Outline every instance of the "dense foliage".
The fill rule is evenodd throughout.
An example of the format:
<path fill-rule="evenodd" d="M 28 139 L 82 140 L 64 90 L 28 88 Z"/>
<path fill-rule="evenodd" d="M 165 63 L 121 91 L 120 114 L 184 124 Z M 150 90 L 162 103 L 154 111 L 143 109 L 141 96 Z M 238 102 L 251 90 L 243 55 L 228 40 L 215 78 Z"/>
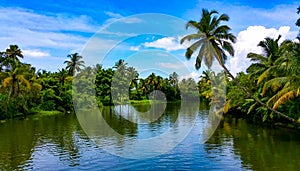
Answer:
<path fill-rule="evenodd" d="M 210 102 L 214 91 L 211 87 L 213 81 L 212 76 L 221 78 L 223 74 L 216 74 L 210 70 L 203 72 L 198 83 L 192 78 L 180 79 L 176 72 L 170 74 L 167 79 L 153 73 L 145 78 L 140 78 L 137 71 L 122 60 L 117 61 L 113 67 L 107 69 L 100 65 L 85 67 L 81 56 L 77 53 L 68 55 L 70 60 L 65 61 L 66 67 L 54 72 L 37 70 L 29 64 L 22 63 L 20 58 L 25 58 L 17 45 L 10 45 L 4 52 L 0 52 L 0 119 L 6 119 L 38 112 L 43 110 L 48 111 L 58 110 L 63 112 L 72 111 L 74 107 L 73 103 L 78 107 L 90 107 L 96 100 L 98 106 L 145 100 L 149 99 L 155 89 L 164 93 L 168 101 L 176 101 L 181 99 L 183 93 L 189 93 L 193 96 L 199 98 L 203 101 Z M 235 115 L 243 115 L 256 121 L 266 121 L 270 123 L 282 122 L 295 123 L 300 123 L 300 51 L 299 36 L 296 41 L 282 40 L 280 35 L 276 38 L 267 37 L 257 45 L 263 49 L 263 54 L 250 53 L 246 56 L 253 62 L 245 72 L 239 72 L 235 78 L 225 66 L 227 55 L 234 55 L 234 50 L 232 45 L 236 40 L 235 36 L 230 32 L 231 28 L 221 22 L 229 21 L 229 17 L 225 14 L 218 15 L 217 11 L 210 11 L 203 9 L 200 21 L 189 21 L 186 26 L 194 28 L 196 33 L 188 35 L 182 38 L 181 43 L 185 41 L 194 41 L 187 49 L 185 54 L 188 60 L 195 52 L 196 56 L 195 66 L 198 70 L 203 62 L 209 69 L 215 59 L 223 67 L 224 73 L 228 76 L 227 83 L 227 98 L 224 109 L 225 113 L 229 112 Z M 73 91 L 78 92 L 74 98 Z M 296 25 L 300 26 L 298 19 Z M 71 84 L 76 85 L 74 89 Z"/>

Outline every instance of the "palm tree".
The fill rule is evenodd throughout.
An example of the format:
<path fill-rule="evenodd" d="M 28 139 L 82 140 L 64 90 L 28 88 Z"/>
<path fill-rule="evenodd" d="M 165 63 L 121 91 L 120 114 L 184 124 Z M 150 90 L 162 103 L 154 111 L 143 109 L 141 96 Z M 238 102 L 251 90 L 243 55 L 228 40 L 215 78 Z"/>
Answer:
<path fill-rule="evenodd" d="M 281 105 L 288 101 L 300 96 L 300 72 L 299 68 L 300 64 L 300 44 L 294 42 L 288 41 L 282 42 L 281 48 L 284 53 L 280 56 L 280 63 L 275 66 L 277 72 L 272 72 L 273 78 L 265 82 L 262 92 L 264 96 L 268 89 L 272 88 L 272 91 L 276 92 L 267 102 L 268 105 L 271 104 L 273 105 L 273 109 L 277 109 Z"/>
<path fill-rule="evenodd" d="M 9 96 L 10 98 L 15 96 L 19 94 L 20 90 L 20 84 L 22 84 L 26 86 L 29 90 L 31 88 L 30 81 L 26 78 L 29 73 L 27 71 L 24 65 L 20 65 L 20 64 L 12 70 L 7 72 L 3 72 L 2 71 L 1 76 L 3 79 L 2 84 L 3 88 L 5 88 L 10 87 L 10 91 Z"/>
<path fill-rule="evenodd" d="M 258 79 L 258 84 L 266 77 L 268 76 L 270 72 L 274 71 L 274 70 L 276 66 L 276 62 L 280 57 L 280 47 L 278 42 L 281 37 L 281 35 L 280 34 L 276 40 L 268 37 L 264 40 L 259 42 L 258 46 L 260 46 L 263 50 L 264 54 L 263 55 L 254 53 L 250 53 L 246 56 L 256 63 L 251 64 L 247 69 L 247 72 L 250 73 L 250 77 L 255 76 L 260 76 L 256 79 Z"/>
<path fill-rule="evenodd" d="M 121 59 L 117 62 L 116 62 L 113 68 L 117 69 L 118 70 L 118 74 L 119 73 L 123 76 L 124 76 L 127 68 L 127 63 L 125 63 L 125 61 Z"/>
<path fill-rule="evenodd" d="M 171 85 L 174 86 L 178 86 L 178 81 L 179 75 L 175 72 L 173 72 L 173 73 L 169 75 L 169 80 Z"/>
<path fill-rule="evenodd" d="M 23 58 L 22 52 L 17 45 L 10 45 L 10 46 L 7 50 L 6 48 L 6 52 L 5 52 L 7 56 L 7 58 L 8 58 L 15 62 L 19 61 L 18 57 Z"/>
<path fill-rule="evenodd" d="M 128 67 L 127 70 L 128 73 L 127 74 L 128 79 L 131 80 L 131 84 L 129 85 L 134 86 L 136 90 L 137 92 L 138 90 L 137 85 L 138 87 L 138 73 L 135 69 L 134 67 Z M 130 86 L 128 87 L 131 88 Z"/>
<path fill-rule="evenodd" d="M 14 68 L 17 64 L 16 63 L 20 62 L 19 59 L 19 58 L 23 58 L 23 56 L 22 52 L 17 45 L 10 45 L 9 48 L 8 47 L 4 53 L 2 53 L 2 54 L 4 58 L 2 61 L 2 65 L 6 66 L 10 69 L 14 69 L 13 66 Z"/>
<path fill-rule="evenodd" d="M 292 122 L 296 122 L 297 121 L 282 113 L 275 110 L 253 96 L 246 88 L 241 85 L 229 71 L 225 65 L 225 62 L 227 58 L 226 52 L 233 56 L 234 56 L 234 49 L 232 45 L 236 41 L 236 37 L 228 31 L 232 30 L 226 25 L 219 25 L 224 21 L 229 21 L 229 16 L 225 14 L 221 14 L 219 17 L 217 11 L 213 10 L 209 12 L 208 10 L 202 8 L 202 17 L 199 22 L 190 20 L 186 25 L 187 30 L 190 26 L 198 31 L 197 32 L 186 36 L 181 39 L 181 42 L 195 40 L 195 42 L 189 47 L 188 47 L 185 55 L 187 59 L 190 59 L 192 55 L 195 51 L 199 49 L 195 65 L 196 69 L 200 69 L 202 61 L 204 61 L 206 66 L 210 69 L 214 60 L 216 59 L 228 75 L 242 90 L 244 92 L 251 98 L 261 105 Z"/>
<path fill-rule="evenodd" d="M 62 69 L 58 71 L 57 74 L 57 78 L 59 83 L 63 86 L 64 86 L 65 82 L 65 81 L 69 81 L 73 78 L 68 75 L 68 71 L 64 70 L 66 69 Z"/>
<path fill-rule="evenodd" d="M 85 67 L 84 63 L 85 62 L 81 60 L 82 58 L 83 57 L 78 54 L 79 53 L 76 53 L 68 55 L 68 58 L 70 58 L 70 60 L 65 60 L 67 61 L 63 62 L 67 64 L 66 69 L 68 70 L 69 74 L 73 76 L 75 73 L 75 71 L 81 71 L 81 67 Z"/>

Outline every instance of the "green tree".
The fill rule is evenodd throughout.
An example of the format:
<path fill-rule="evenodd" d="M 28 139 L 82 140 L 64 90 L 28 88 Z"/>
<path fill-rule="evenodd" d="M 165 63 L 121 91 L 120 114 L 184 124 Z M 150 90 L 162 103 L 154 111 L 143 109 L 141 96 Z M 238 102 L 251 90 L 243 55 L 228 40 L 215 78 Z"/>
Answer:
<path fill-rule="evenodd" d="M 250 73 L 250 76 L 258 77 L 258 85 L 262 80 L 262 79 L 268 75 L 268 74 L 276 69 L 276 62 L 280 57 L 280 47 L 278 42 L 281 37 L 281 35 L 280 34 L 276 40 L 268 37 L 264 40 L 259 42 L 258 46 L 262 48 L 263 52 L 263 54 L 249 53 L 246 58 L 250 58 L 250 60 L 256 63 L 252 63 L 247 69 L 247 72 Z"/>
<path fill-rule="evenodd" d="M 29 74 L 26 70 L 25 66 L 20 64 L 18 64 L 13 70 L 1 73 L 3 79 L 2 84 L 3 88 L 5 88 L 9 87 L 10 91 L 9 96 L 11 98 L 15 96 L 18 96 L 20 91 L 20 84 L 21 84 L 25 85 L 29 90 L 31 87 L 29 80 L 26 78 Z"/>
<path fill-rule="evenodd" d="M 221 25 L 221 22 L 229 21 L 229 16 L 225 14 L 218 16 L 218 12 L 214 10 L 210 11 L 203 9 L 202 12 L 202 17 L 199 22 L 195 21 L 189 21 L 185 27 L 187 28 L 191 27 L 197 30 L 197 32 L 186 36 L 181 39 L 181 42 L 195 40 L 190 47 L 188 47 L 185 55 L 187 59 L 190 59 L 193 53 L 199 49 L 195 65 L 196 69 L 199 69 L 203 60 L 205 64 L 209 69 L 212 65 L 214 59 L 216 59 L 228 75 L 249 97 L 253 99 L 258 103 L 273 112 L 283 117 L 292 122 L 297 122 L 294 119 L 280 112 L 279 112 L 268 106 L 260 100 L 252 95 L 246 88 L 241 85 L 229 71 L 225 65 L 225 62 L 227 58 L 226 52 L 232 56 L 234 56 L 234 49 L 232 45 L 236 41 L 236 37 L 230 32 L 231 28 L 226 25 Z"/>
<path fill-rule="evenodd" d="M 69 74 L 73 76 L 75 73 L 75 71 L 81 71 L 81 68 L 85 66 L 84 63 L 85 62 L 81 60 L 82 58 L 83 57 L 78 54 L 79 53 L 76 53 L 68 55 L 68 58 L 70 58 L 70 60 L 67 60 L 63 63 L 67 64 L 66 69 L 68 70 Z"/>

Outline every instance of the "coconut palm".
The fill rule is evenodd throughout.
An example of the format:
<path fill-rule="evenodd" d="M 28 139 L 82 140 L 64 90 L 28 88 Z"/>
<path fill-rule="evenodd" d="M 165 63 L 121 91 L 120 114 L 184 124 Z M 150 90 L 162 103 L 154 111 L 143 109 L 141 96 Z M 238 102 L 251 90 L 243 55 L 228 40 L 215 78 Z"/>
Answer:
<path fill-rule="evenodd" d="M 171 85 L 174 86 L 178 86 L 179 79 L 178 81 L 179 75 L 175 72 L 173 72 L 173 73 L 169 75 L 169 80 Z"/>
<path fill-rule="evenodd" d="M 6 57 L 10 59 L 14 62 L 20 61 L 19 60 L 19 58 L 23 58 L 23 55 L 21 49 L 18 49 L 20 48 L 16 45 L 9 45 L 11 46 L 7 49 L 6 50 L 5 54 L 8 56 Z"/>
<path fill-rule="evenodd" d="M 227 57 L 226 51 L 229 55 L 234 56 L 234 49 L 232 45 L 236 41 L 236 37 L 230 32 L 231 28 L 226 25 L 221 25 L 221 22 L 229 21 L 229 16 L 225 14 L 222 14 L 218 16 L 218 12 L 214 10 L 210 11 L 202 8 L 202 17 L 199 22 L 195 21 L 189 21 L 186 25 L 187 30 L 190 27 L 194 28 L 198 32 L 185 36 L 181 39 L 181 43 L 188 41 L 194 40 L 191 46 L 187 48 L 185 55 L 187 59 L 190 59 L 193 53 L 199 49 L 196 59 L 195 66 L 198 70 L 201 66 L 202 61 L 204 61 L 205 65 L 210 69 L 214 60 L 217 60 L 222 67 L 231 79 L 251 98 L 261 105 L 292 122 L 296 122 L 297 121 L 282 113 L 275 110 L 253 96 L 246 88 L 241 85 L 229 71 L 225 65 Z"/>
<path fill-rule="evenodd" d="M 57 79 L 59 83 L 63 86 L 64 86 L 65 82 L 68 81 L 72 80 L 72 77 L 68 75 L 68 71 L 64 70 L 66 69 L 62 69 L 58 71 L 57 74 Z"/>
<path fill-rule="evenodd" d="M 82 58 L 83 57 L 78 54 L 79 53 L 76 53 L 68 55 L 68 58 L 70 58 L 70 60 L 67 60 L 63 63 L 67 64 L 66 69 L 68 70 L 69 74 L 73 76 L 75 73 L 75 71 L 81 71 L 81 67 L 82 67 L 86 66 L 84 65 L 84 61 L 81 60 Z"/>
<path fill-rule="evenodd" d="M 3 66 L 7 66 L 9 70 L 10 69 L 14 69 L 14 68 L 17 64 L 19 61 L 20 63 L 19 58 L 23 58 L 23 55 L 21 49 L 16 45 L 10 45 L 9 48 L 8 47 L 4 53 L 2 53 L 3 58 L 2 62 L 1 62 Z"/>
<path fill-rule="evenodd" d="M 259 84 L 265 77 L 268 77 L 270 72 L 274 72 L 276 65 L 277 60 L 281 57 L 280 51 L 279 40 L 282 36 L 280 34 L 276 40 L 268 37 L 264 40 L 259 42 L 258 46 L 260 46 L 263 50 L 263 54 L 249 53 L 246 57 L 252 59 L 250 60 L 256 62 L 252 64 L 247 68 L 247 72 L 250 73 L 250 77 L 255 76 L 260 76 L 256 79 L 258 79 L 257 83 Z"/>
<path fill-rule="evenodd" d="M 280 63 L 276 66 L 277 73 L 275 73 L 275 77 L 265 82 L 262 92 L 262 95 L 265 95 L 268 89 L 272 89 L 272 91 L 277 92 L 268 100 L 267 104 L 269 105 L 273 105 L 273 109 L 276 109 L 281 105 L 287 102 L 288 101 L 300 96 L 300 72 L 299 68 L 300 64 L 300 44 L 298 43 L 293 42 L 289 41 L 285 41 L 281 46 L 281 48 L 284 52 L 281 57 Z M 274 75 L 274 71 L 272 74 Z"/>
<path fill-rule="evenodd" d="M 3 72 L 1 74 L 2 79 L 3 77 L 2 86 L 4 88 L 10 87 L 10 91 L 9 96 L 10 98 L 18 95 L 20 91 L 20 86 L 21 84 L 26 86 L 29 90 L 31 87 L 30 82 L 27 78 L 28 73 L 29 74 L 26 70 L 24 65 L 20 65 L 20 64 L 12 70 L 11 71 Z"/>

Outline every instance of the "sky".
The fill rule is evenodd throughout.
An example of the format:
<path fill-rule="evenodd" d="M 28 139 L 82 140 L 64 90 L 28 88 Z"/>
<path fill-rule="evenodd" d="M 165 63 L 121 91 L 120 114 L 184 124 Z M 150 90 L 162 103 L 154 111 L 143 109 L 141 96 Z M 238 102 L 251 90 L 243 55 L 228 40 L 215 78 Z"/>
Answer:
<path fill-rule="evenodd" d="M 198 78 L 202 70 L 207 69 L 203 66 L 199 71 L 194 69 L 194 56 L 190 61 L 184 57 L 185 49 L 189 44 L 180 45 L 179 41 L 181 37 L 194 31 L 185 29 L 185 23 L 190 20 L 199 20 L 201 16 L 201 9 L 205 8 L 210 10 L 214 9 L 221 13 L 225 13 L 230 16 L 230 20 L 227 24 L 232 28 L 232 33 L 237 36 L 237 41 L 234 45 L 235 55 L 229 58 L 226 64 L 234 74 L 244 70 L 250 65 L 250 61 L 245 57 L 249 52 L 262 53 L 257 44 L 266 37 L 277 38 L 279 34 L 283 36 L 280 40 L 289 39 L 294 40 L 299 30 L 295 25 L 296 20 L 300 17 L 296 12 L 300 1 L 272 0 L 221 0 L 217 1 L 199 0 L 145 0 L 141 1 L 133 0 L 99 0 L 90 2 L 73 0 L 46 0 L 42 1 L 26 0 L 0 0 L 0 51 L 4 51 L 11 44 L 16 44 L 21 48 L 24 55 L 23 62 L 29 63 L 38 69 L 44 69 L 52 71 L 57 71 L 65 66 L 64 62 L 69 54 L 77 52 L 83 56 L 87 65 L 101 64 L 105 67 L 112 67 L 117 60 L 122 59 L 130 66 L 136 67 L 142 76 L 154 71 L 166 76 L 176 70 L 182 78 L 189 77 Z"/>

